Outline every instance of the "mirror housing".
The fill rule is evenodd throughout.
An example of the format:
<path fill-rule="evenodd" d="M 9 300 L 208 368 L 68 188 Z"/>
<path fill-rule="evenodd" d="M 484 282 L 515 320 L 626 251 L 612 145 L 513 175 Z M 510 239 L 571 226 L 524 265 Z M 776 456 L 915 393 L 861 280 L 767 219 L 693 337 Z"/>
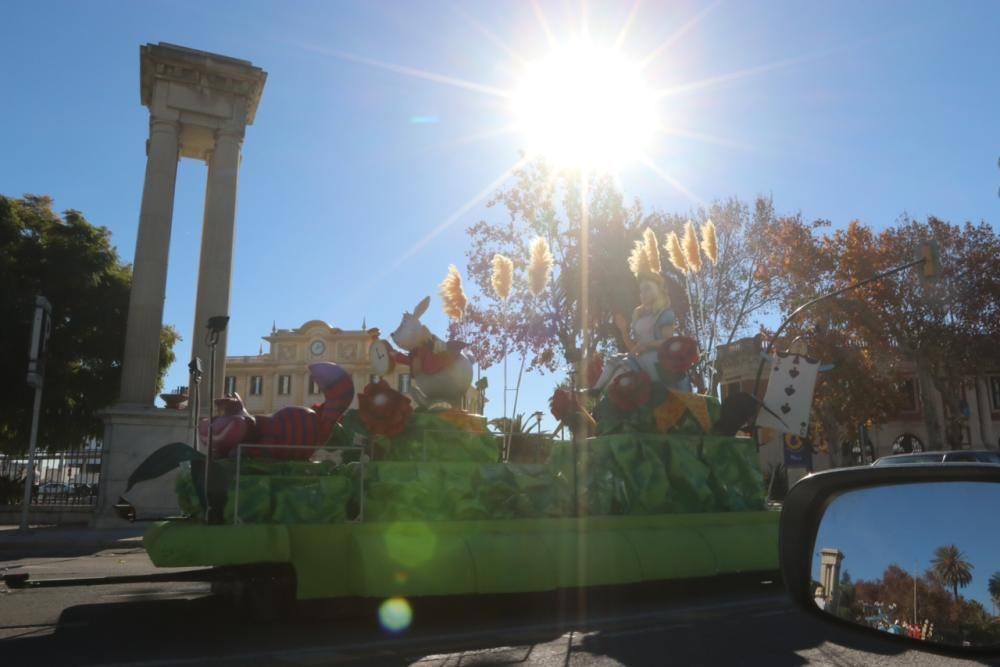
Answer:
<path fill-rule="evenodd" d="M 805 477 L 790 489 L 785 499 L 779 526 L 779 557 L 786 590 L 801 609 L 828 622 L 836 623 L 892 641 L 902 641 L 912 648 L 937 651 L 953 650 L 1000 655 L 1000 632 L 997 641 L 984 645 L 976 646 L 951 639 L 942 631 L 930 641 L 895 634 L 895 625 L 877 630 L 869 619 L 850 621 L 820 607 L 816 568 L 819 549 L 836 550 L 837 544 L 817 544 L 816 540 L 821 531 L 828 535 L 827 528 L 822 528 L 824 517 L 832 507 L 851 505 L 860 524 L 858 532 L 863 533 L 865 527 L 879 527 L 883 521 L 898 524 L 901 517 L 928 518 L 920 524 L 922 540 L 932 543 L 938 533 L 945 542 L 952 541 L 952 535 L 945 536 L 952 523 L 926 516 L 932 503 L 919 507 L 906 507 L 904 512 L 894 516 L 894 504 L 871 507 L 869 512 L 861 512 L 857 506 L 860 498 L 879 496 L 882 501 L 912 496 L 914 489 L 898 488 L 896 495 L 893 488 L 924 484 L 940 493 L 953 483 L 957 493 L 962 488 L 961 483 L 1000 484 L 1000 466 L 988 464 L 926 464 L 886 467 L 862 467 L 827 471 Z M 1000 521 L 990 509 L 976 514 L 985 522 L 981 530 L 969 535 L 970 540 L 978 535 L 999 534 L 1000 530 L 991 529 L 988 523 Z M 906 558 L 903 569 L 909 570 L 919 556 L 908 551 L 908 545 L 895 544 L 892 557 Z M 975 577 L 989 578 L 994 569 L 1000 570 L 1000 552 L 995 562 L 980 567 L 986 571 L 975 570 Z M 914 566 L 913 587 L 916 592 L 918 582 L 925 584 L 918 568 Z M 833 510 L 830 522 L 846 517 Z M 837 498 L 853 498 L 854 502 L 836 503 Z M 955 595 L 955 608 L 961 608 L 961 604 Z M 996 486 L 996 495 L 1000 499 L 1000 486 Z M 874 563 L 879 567 L 896 563 Z M 921 553 L 925 566 L 927 556 Z M 864 584 L 873 585 L 870 579 Z"/>

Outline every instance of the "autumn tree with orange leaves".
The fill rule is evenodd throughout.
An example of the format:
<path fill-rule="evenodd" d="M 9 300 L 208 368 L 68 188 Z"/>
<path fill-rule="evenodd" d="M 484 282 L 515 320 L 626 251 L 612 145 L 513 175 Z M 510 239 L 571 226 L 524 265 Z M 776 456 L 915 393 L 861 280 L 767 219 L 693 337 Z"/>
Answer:
<path fill-rule="evenodd" d="M 808 300 L 915 259 L 923 242 L 934 240 L 940 250 L 940 277 L 932 281 L 922 279 L 920 267 L 877 281 L 805 311 L 787 330 L 788 341 L 802 335 L 808 342 L 811 355 L 835 364 L 834 370 L 820 375 L 814 401 L 820 433 L 832 446 L 866 420 L 881 421 L 891 417 L 901 407 L 898 386 L 908 363 L 915 367 L 922 393 L 923 411 L 931 447 L 957 446 L 960 440 L 955 427 L 961 427 L 963 384 L 980 374 L 984 360 L 997 357 L 989 344 L 1000 336 L 1000 238 L 987 224 L 957 226 L 932 218 L 924 223 L 905 218 L 878 234 L 857 220 L 842 230 L 831 230 L 826 222 L 806 224 L 799 220 L 785 220 L 774 228 L 770 243 L 775 250 L 763 268 L 783 282 L 783 311 L 787 313 Z M 939 414 L 929 390 L 933 387 L 944 397 L 945 414 Z M 830 448 L 836 464 L 836 447 Z"/>

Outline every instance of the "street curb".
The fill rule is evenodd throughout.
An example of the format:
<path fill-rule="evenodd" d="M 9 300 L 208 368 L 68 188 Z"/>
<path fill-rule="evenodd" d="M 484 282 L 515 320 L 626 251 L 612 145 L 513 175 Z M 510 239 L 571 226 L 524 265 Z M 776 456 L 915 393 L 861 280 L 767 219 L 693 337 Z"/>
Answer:
<path fill-rule="evenodd" d="M 110 530 L 84 529 L 68 530 L 29 529 L 29 533 L 23 534 L 16 529 L 0 529 L 0 559 L 8 560 L 47 555 L 82 555 L 99 551 L 114 549 L 130 550 L 143 548 L 142 529 Z"/>

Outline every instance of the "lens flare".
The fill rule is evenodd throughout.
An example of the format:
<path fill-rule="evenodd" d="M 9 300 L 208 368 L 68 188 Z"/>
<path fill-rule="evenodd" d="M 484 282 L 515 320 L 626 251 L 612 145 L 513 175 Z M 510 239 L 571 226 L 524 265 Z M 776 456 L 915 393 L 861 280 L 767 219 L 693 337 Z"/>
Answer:
<path fill-rule="evenodd" d="M 561 166 L 582 167 L 615 170 L 641 153 L 651 139 L 657 124 L 654 97 L 642 79 L 640 69 L 625 60 L 618 52 L 582 42 L 576 42 L 553 53 L 545 60 L 527 70 L 513 98 L 513 109 L 529 153 L 541 155 Z"/>
<path fill-rule="evenodd" d="M 378 613 L 379 621 L 382 627 L 388 631 L 394 633 L 399 633 L 404 631 L 410 626 L 412 619 L 412 610 L 410 605 L 406 599 L 401 597 L 394 597 L 386 600 L 381 604 Z"/>

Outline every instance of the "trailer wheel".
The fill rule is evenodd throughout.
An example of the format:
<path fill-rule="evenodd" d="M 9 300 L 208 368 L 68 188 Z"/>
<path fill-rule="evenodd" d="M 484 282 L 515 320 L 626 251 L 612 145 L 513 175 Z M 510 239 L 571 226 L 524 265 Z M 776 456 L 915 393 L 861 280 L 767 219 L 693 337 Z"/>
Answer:
<path fill-rule="evenodd" d="M 293 571 L 262 574 L 254 576 L 243 583 L 243 606 L 250 619 L 256 622 L 272 623 L 285 621 L 290 619 L 294 610 L 296 599 L 296 585 Z"/>
<path fill-rule="evenodd" d="M 294 570 L 291 566 L 282 564 L 271 566 L 249 566 L 240 568 L 230 577 L 212 582 L 211 589 L 213 594 L 220 596 L 226 603 L 234 607 L 240 615 L 250 621 L 266 623 L 280 622 L 290 618 L 294 610 L 296 599 L 296 582 Z"/>

